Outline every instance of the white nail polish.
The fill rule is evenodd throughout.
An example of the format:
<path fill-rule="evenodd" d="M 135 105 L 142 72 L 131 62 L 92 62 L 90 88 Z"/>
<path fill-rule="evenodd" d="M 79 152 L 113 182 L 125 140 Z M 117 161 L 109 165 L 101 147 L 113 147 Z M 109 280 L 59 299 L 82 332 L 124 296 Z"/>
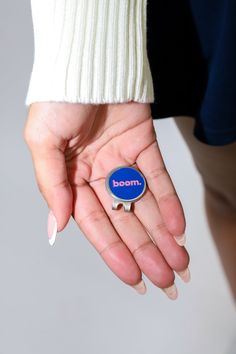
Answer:
<path fill-rule="evenodd" d="M 177 273 L 184 282 L 187 283 L 191 280 L 191 275 L 189 269 L 190 268 L 186 268 L 184 271 L 178 272 Z"/>
<path fill-rule="evenodd" d="M 146 292 L 146 286 L 143 280 L 141 280 L 141 282 L 133 286 L 132 287 L 140 294 L 145 294 Z"/>
<path fill-rule="evenodd" d="M 162 289 L 165 293 L 171 300 L 175 300 L 177 298 L 178 294 L 177 289 L 175 284 L 173 284 L 173 285 L 167 288 L 164 288 Z"/>
<path fill-rule="evenodd" d="M 55 217 L 51 210 L 48 216 L 48 236 L 49 244 L 52 246 L 55 242 L 57 234 L 57 222 Z"/>
<path fill-rule="evenodd" d="M 186 235 L 184 234 L 180 236 L 174 236 L 175 239 L 178 245 L 183 246 L 185 245 L 186 241 Z"/>

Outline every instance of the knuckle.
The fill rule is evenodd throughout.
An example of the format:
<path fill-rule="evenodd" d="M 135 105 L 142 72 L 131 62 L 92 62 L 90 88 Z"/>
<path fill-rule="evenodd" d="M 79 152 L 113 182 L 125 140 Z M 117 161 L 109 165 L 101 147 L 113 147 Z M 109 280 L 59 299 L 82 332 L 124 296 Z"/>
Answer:
<path fill-rule="evenodd" d="M 159 196 L 158 199 L 159 204 L 161 202 L 165 202 L 163 201 L 169 200 L 173 198 L 176 198 L 177 196 L 177 194 L 175 190 L 173 188 L 173 191 L 169 192 Z"/>
<path fill-rule="evenodd" d="M 149 171 L 148 176 L 149 179 L 155 179 L 161 176 L 162 175 L 163 175 L 167 174 L 167 170 L 166 170 L 165 166 L 161 166 L 157 168 L 155 168 Z"/>
<path fill-rule="evenodd" d="M 109 216 L 113 224 L 121 223 L 128 224 L 128 221 L 129 223 L 131 217 L 133 216 L 126 213 L 123 213 L 123 211 L 120 213 L 116 211 L 116 212 L 110 214 Z"/>
<path fill-rule="evenodd" d="M 122 242 L 119 238 L 119 240 L 117 240 L 113 242 L 110 243 L 99 251 L 99 254 L 102 255 L 106 252 L 108 251 L 108 252 L 113 248 L 118 247 L 123 244 L 122 243 Z"/>
<path fill-rule="evenodd" d="M 136 248 L 133 251 L 132 249 L 132 253 L 135 257 L 136 256 L 141 252 L 142 252 L 147 248 L 154 245 L 151 239 L 150 239 L 146 241 L 141 244 Z"/>
<path fill-rule="evenodd" d="M 151 190 L 146 190 L 142 197 L 143 198 L 139 198 L 141 199 L 137 200 L 135 204 L 137 205 L 141 204 L 145 204 L 153 200 L 153 194 L 149 191 Z"/>
<path fill-rule="evenodd" d="M 156 237 L 159 237 L 157 236 L 162 235 L 162 232 L 166 230 L 166 225 L 163 221 L 163 223 L 155 224 L 154 226 L 150 227 L 149 231 L 151 234 L 152 235 Z"/>
<path fill-rule="evenodd" d="M 56 194 L 59 188 L 60 189 L 68 188 L 69 184 L 69 182 L 66 178 L 58 182 L 54 183 L 50 185 L 46 185 L 42 180 L 37 179 L 37 183 L 39 190 L 42 194 L 47 195 L 50 197 Z"/>
<path fill-rule="evenodd" d="M 63 188 L 67 188 L 69 186 L 69 182 L 67 178 L 65 178 L 59 181 L 60 182 L 53 183 L 51 189 L 52 187 L 52 191 L 54 189 Z"/>
<path fill-rule="evenodd" d="M 39 141 L 39 136 L 37 136 L 37 134 L 31 130 L 27 129 L 25 130 L 24 131 L 24 140 L 30 148 L 31 147 L 37 145 Z"/>
<path fill-rule="evenodd" d="M 81 227 L 87 224 L 92 223 L 100 223 L 102 220 L 107 218 L 106 213 L 102 210 L 94 210 L 90 212 L 85 216 L 83 217 L 78 219 L 77 222 L 80 227 Z"/>
<path fill-rule="evenodd" d="M 47 129 L 43 129 L 42 127 L 38 127 L 34 125 L 35 126 L 30 125 L 29 127 L 27 124 L 23 131 L 23 136 L 24 140 L 29 147 L 38 147 L 36 146 L 42 147 L 46 147 L 51 145 L 53 136 L 50 133 Z"/>

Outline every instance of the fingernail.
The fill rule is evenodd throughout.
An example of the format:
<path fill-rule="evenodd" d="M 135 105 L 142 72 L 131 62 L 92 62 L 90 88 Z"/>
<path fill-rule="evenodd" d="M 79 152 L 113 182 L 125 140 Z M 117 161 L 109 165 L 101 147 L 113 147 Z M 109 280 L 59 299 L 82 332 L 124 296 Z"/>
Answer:
<path fill-rule="evenodd" d="M 52 246 L 54 243 L 56 239 L 57 233 L 57 222 L 55 217 L 52 211 L 50 210 L 48 217 L 48 226 L 47 231 L 48 229 L 48 234 L 49 244 Z"/>
<path fill-rule="evenodd" d="M 132 287 L 140 294 L 145 294 L 146 292 L 146 286 L 143 280 L 141 280 L 141 282 L 133 286 Z"/>
<path fill-rule="evenodd" d="M 184 282 L 188 283 L 191 279 L 191 275 L 189 269 L 190 268 L 186 268 L 184 271 L 178 272 L 177 273 Z"/>
<path fill-rule="evenodd" d="M 171 300 L 175 300 L 177 298 L 178 294 L 177 289 L 175 284 L 173 284 L 173 285 L 167 288 L 164 288 L 162 289 Z"/>
<path fill-rule="evenodd" d="M 178 245 L 183 246 L 185 245 L 186 241 L 186 235 L 185 234 L 178 236 L 174 236 L 175 239 Z"/>

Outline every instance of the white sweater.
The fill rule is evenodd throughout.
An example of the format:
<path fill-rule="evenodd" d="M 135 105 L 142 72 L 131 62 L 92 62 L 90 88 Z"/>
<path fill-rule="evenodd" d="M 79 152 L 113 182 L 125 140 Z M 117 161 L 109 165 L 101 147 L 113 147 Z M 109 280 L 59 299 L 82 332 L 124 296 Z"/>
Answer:
<path fill-rule="evenodd" d="M 26 105 L 36 102 L 47 101 L 60 101 L 76 103 L 118 103 L 131 101 L 142 102 L 154 102 L 153 84 L 146 49 L 146 11 L 147 1 L 143 0 L 31 0 L 32 18 L 33 18 L 35 51 L 33 67 L 26 99 Z"/>

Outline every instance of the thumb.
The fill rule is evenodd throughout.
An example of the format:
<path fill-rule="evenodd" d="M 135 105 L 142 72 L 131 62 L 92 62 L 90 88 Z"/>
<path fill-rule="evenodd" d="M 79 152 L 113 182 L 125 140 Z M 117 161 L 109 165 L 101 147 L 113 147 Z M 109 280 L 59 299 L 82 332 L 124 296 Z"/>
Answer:
<path fill-rule="evenodd" d="M 72 206 L 73 196 L 71 187 L 67 177 L 67 172 L 64 153 L 58 143 L 58 138 L 47 132 L 47 138 L 43 139 L 33 138 L 33 135 L 25 137 L 25 139 L 31 151 L 34 167 L 37 182 L 39 189 L 48 205 L 49 209 L 48 222 L 48 231 L 49 243 L 52 245 L 55 241 L 57 231 L 62 231 L 68 222 L 72 212 Z"/>

